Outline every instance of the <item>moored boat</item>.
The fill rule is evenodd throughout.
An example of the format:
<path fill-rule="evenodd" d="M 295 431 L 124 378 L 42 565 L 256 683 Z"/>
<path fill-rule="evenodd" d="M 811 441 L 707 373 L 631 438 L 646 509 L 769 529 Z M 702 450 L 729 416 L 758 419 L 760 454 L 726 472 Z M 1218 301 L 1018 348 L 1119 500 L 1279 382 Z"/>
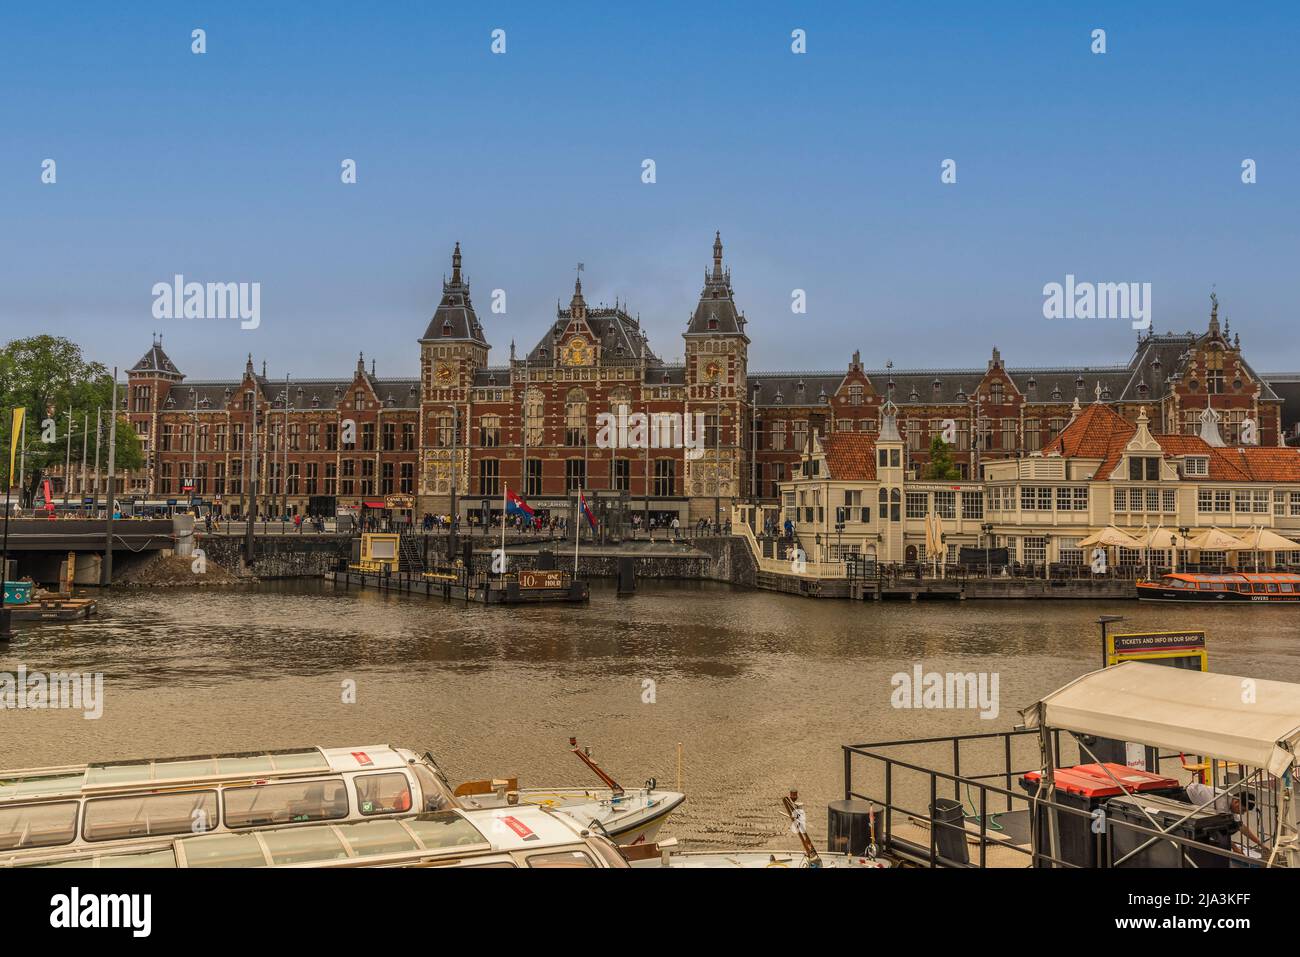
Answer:
<path fill-rule="evenodd" d="M 452 809 L 493 811 L 537 805 L 567 816 L 580 826 L 628 843 L 646 839 L 683 800 L 682 795 L 648 787 L 636 789 L 519 789 L 513 778 L 481 793 L 453 788 L 431 754 L 385 745 L 350 748 L 313 748 L 0 771 L 0 859 L 61 851 L 87 851 L 146 843 L 181 835 L 242 832 L 275 827 L 294 827 L 329 821 L 357 821 Z"/>
<path fill-rule="evenodd" d="M 451 809 L 380 819 L 317 823 L 294 827 L 268 828 L 250 832 L 199 834 L 127 846 L 98 847 L 0 859 L 0 867 L 89 868 L 431 867 L 625 868 L 629 866 L 614 844 L 563 814 L 533 805 L 516 808 L 475 810 Z"/>
<path fill-rule="evenodd" d="M 1279 572 L 1269 573 L 1243 572 L 1211 573 L 1182 572 L 1167 574 L 1156 580 L 1139 580 L 1136 584 L 1137 597 L 1142 600 L 1192 602 L 1223 602 L 1282 603 L 1300 601 L 1300 574 Z"/>

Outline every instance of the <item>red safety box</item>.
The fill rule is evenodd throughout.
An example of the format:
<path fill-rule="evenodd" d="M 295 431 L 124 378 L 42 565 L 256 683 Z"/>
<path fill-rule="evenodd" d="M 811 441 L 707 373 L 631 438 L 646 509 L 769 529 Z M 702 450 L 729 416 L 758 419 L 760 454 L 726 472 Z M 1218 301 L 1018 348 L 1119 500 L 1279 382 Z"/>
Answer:
<path fill-rule="evenodd" d="M 1087 764 L 1058 769 L 1055 773 L 1056 790 L 1090 800 L 1104 799 L 1126 793 L 1155 793 L 1166 794 L 1182 791 L 1182 785 L 1175 779 L 1113 763 L 1100 764 Z M 1030 771 L 1021 778 L 1021 785 L 1030 795 L 1037 792 L 1040 772 Z"/>
<path fill-rule="evenodd" d="M 1110 799 L 1126 793 L 1154 794 L 1182 799 L 1183 789 L 1179 782 L 1175 779 L 1113 763 L 1101 765 L 1093 763 L 1058 769 L 1055 773 L 1055 800 L 1059 805 L 1083 811 L 1086 815 L 1064 813 L 1059 815 L 1060 836 L 1059 859 L 1081 867 L 1099 867 L 1097 839 L 1091 827 L 1091 816 Z M 1033 770 L 1020 778 L 1020 785 L 1032 797 L 1038 793 L 1041 775 Z M 1045 835 L 1046 805 L 1038 805 L 1039 819 L 1038 835 Z M 1035 866 L 1050 867 L 1050 862 L 1038 860 Z"/>

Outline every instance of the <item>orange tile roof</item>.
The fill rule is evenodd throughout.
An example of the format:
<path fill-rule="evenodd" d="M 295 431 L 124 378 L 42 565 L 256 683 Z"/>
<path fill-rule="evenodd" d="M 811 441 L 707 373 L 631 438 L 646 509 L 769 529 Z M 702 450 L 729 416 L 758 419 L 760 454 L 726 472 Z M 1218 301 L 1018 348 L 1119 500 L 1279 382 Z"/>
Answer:
<path fill-rule="evenodd" d="M 867 433 L 853 432 L 834 432 L 822 440 L 829 476 L 832 480 L 847 481 L 870 481 L 876 479 L 875 436 Z"/>
<path fill-rule="evenodd" d="M 1198 435 L 1152 433 L 1152 436 L 1161 447 L 1166 457 L 1197 455 L 1206 457 L 1209 462 L 1208 481 L 1257 482 L 1300 482 L 1300 449 L 1251 446 L 1211 446 Z M 1125 448 L 1136 432 L 1136 426 L 1106 406 L 1096 403 L 1083 410 L 1043 451 L 1056 452 L 1065 457 L 1096 458 L 1103 460 L 1094 474 L 1093 479 L 1106 479 L 1118 465 Z"/>
<path fill-rule="evenodd" d="M 1044 453 L 1055 451 L 1065 457 L 1096 458 L 1105 458 L 1111 448 L 1113 437 L 1124 432 L 1126 444 L 1136 430 L 1136 426 L 1104 404 L 1095 403 L 1086 407 L 1044 449 Z"/>

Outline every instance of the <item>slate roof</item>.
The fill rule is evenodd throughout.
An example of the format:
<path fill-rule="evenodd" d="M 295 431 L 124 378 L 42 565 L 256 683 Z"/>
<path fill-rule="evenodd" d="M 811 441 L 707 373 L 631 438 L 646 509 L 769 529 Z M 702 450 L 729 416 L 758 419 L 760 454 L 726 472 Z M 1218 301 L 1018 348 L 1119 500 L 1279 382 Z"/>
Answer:
<path fill-rule="evenodd" d="M 484 346 L 488 345 L 470 299 L 468 283 L 463 280 L 461 270 L 461 255 L 459 243 L 456 243 L 452 258 L 453 268 L 451 280 L 443 283 L 442 297 L 421 340 L 456 341 L 470 341 Z"/>
<path fill-rule="evenodd" d="M 152 373 L 178 377 L 183 375 L 162 349 L 161 336 L 153 341 L 151 347 L 137 363 L 129 369 L 128 373 L 148 374 Z"/>
<path fill-rule="evenodd" d="M 722 263 L 722 244 L 719 231 L 715 236 L 712 271 L 707 273 L 699 301 L 687 327 L 686 335 L 744 334 L 746 319 L 735 305 L 729 270 L 724 270 Z"/>

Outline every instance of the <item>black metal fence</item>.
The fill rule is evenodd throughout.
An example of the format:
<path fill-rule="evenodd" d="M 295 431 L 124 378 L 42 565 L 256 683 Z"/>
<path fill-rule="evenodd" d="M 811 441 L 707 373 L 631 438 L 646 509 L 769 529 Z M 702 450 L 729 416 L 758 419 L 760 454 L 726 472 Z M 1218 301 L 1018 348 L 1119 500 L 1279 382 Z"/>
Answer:
<path fill-rule="evenodd" d="M 1162 841 L 1175 850 L 1175 858 L 1192 867 L 1261 866 L 1261 862 L 1234 851 L 1135 822 L 1103 817 L 1099 827 L 1097 812 L 1012 790 L 1015 779 L 1040 770 L 1038 730 L 1021 730 L 843 745 L 844 798 L 866 801 L 875 808 L 875 839 L 879 850 L 896 859 L 918 865 L 947 868 L 985 868 L 991 866 L 1080 867 L 1142 867 L 1140 855 Z M 946 755 L 948 769 L 930 766 L 885 751 L 905 747 L 912 749 L 931 747 Z M 1061 856 L 1061 834 L 1081 836 L 1091 865 Z M 1008 839 L 998 817 L 1018 814 L 1027 821 L 1027 842 Z M 960 819 L 935 813 L 951 789 L 951 801 L 963 805 Z M 1054 766 L 1062 768 L 1062 731 L 1049 731 Z M 927 844 L 897 831 L 898 818 L 929 834 Z M 1069 741 L 1073 765 L 1094 761 Z M 1058 853 L 1050 853 L 1047 824 L 1052 820 Z M 990 864 L 989 851 L 1003 850 L 1010 856 Z M 944 844 L 951 850 L 955 842 L 967 848 L 962 854 L 942 853 Z M 974 761 L 982 761 L 987 770 L 962 772 Z M 925 808 L 910 807 L 922 794 L 928 798 Z M 969 846 L 974 843 L 976 860 L 969 860 Z M 996 755 L 996 765 L 987 765 L 988 757 Z"/>

